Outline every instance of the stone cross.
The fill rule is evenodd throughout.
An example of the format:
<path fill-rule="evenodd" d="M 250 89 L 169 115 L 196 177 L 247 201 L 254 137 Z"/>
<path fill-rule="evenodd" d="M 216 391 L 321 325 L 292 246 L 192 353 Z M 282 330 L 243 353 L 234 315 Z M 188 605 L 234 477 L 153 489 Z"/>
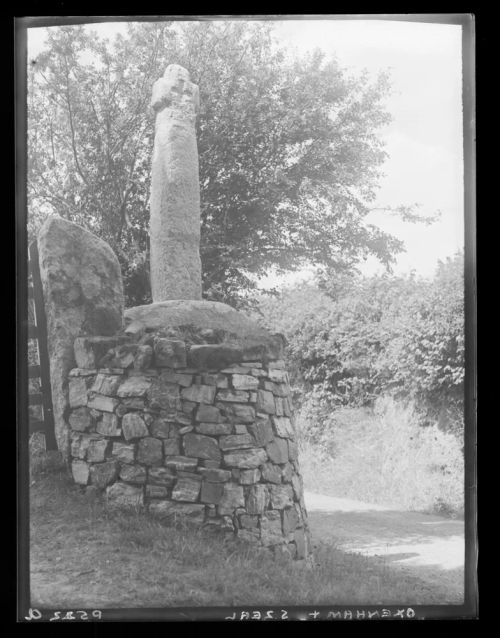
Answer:
<path fill-rule="evenodd" d="M 188 71 L 179 65 L 172 64 L 167 67 L 163 76 L 153 86 L 151 105 L 156 114 L 154 149 L 153 154 L 150 206 L 150 263 L 152 298 L 154 303 L 169 300 L 188 299 L 201 300 L 201 263 L 199 251 L 200 235 L 200 201 L 198 156 L 195 132 L 195 119 L 199 109 L 199 87 L 191 82 Z"/>

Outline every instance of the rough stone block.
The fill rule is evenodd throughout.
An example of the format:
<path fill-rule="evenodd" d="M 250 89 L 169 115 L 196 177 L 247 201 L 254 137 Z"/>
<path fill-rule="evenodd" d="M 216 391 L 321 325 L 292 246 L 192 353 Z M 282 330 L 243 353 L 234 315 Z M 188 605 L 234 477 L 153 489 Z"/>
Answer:
<path fill-rule="evenodd" d="M 180 455 L 180 448 L 179 439 L 175 438 L 171 438 L 163 441 L 163 450 L 165 456 L 170 456 L 174 455 L 176 456 Z"/>
<path fill-rule="evenodd" d="M 292 487 L 294 491 L 294 495 L 296 500 L 298 500 L 303 492 L 303 487 L 302 482 L 299 476 L 300 475 L 294 474 L 291 479 L 292 483 Z"/>
<path fill-rule="evenodd" d="M 244 403 L 248 402 L 249 398 L 249 393 L 245 391 L 239 390 L 224 389 L 220 389 L 217 393 L 217 401 Z"/>
<path fill-rule="evenodd" d="M 298 447 L 296 443 L 290 440 L 288 442 L 288 455 L 290 460 L 295 462 L 298 458 Z"/>
<path fill-rule="evenodd" d="M 271 484 L 268 488 L 270 497 L 270 501 L 272 509 L 279 510 L 292 507 L 293 505 L 293 491 L 291 485 L 279 485 Z"/>
<path fill-rule="evenodd" d="M 128 483 L 141 485 L 146 482 L 146 470 L 144 467 L 137 465 L 123 465 L 119 471 L 119 476 L 121 480 Z"/>
<path fill-rule="evenodd" d="M 195 425 L 195 429 L 197 433 L 210 436 L 225 435 L 230 434 L 233 430 L 232 424 L 226 423 L 200 423 Z"/>
<path fill-rule="evenodd" d="M 98 463 L 90 467 L 90 478 L 91 484 L 96 486 L 98 488 L 102 489 L 109 485 L 117 478 L 118 472 L 118 465 L 116 461 L 109 461 L 102 463 Z"/>
<path fill-rule="evenodd" d="M 87 461 L 92 462 L 100 462 L 105 460 L 106 452 L 108 451 L 110 442 L 106 439 L 94 439 L 89 442 L 89 445 L 87 451 Z"/>
<path fill-rule="evenodd" d="M 275 510 L 269 510 L 262 515 L 261 522 L 261 540 L 263 545 L 266 546 L 282 543 L 284 539 L 282 532 L 282 528 L 280 512 Z"/>
<path fill-rule="evenodd" d="M 222 374 L 203 374 L 202 377 L 202 383 L 208 385 L 214 385 L 218 388 L 229 388 L 228 381 L 226 376 Z"/>
<path fill-rule="evenodd" d="M 89 369 L 94 369 L 101 368 L 101 361 L 107 354 L 110 350 L 129 340 L 125 337 L 113 336 L 88 336 L 86 337 L 77 337 L 74 341 L 73 347 L 74 349 L 74 356 L 78 368 Z"/>
<path fill-rule="evenodd" d="M 81 407 L 73 410 L 69 417 L 69 423 L 72 430 L 79 431 L 87 431 L 91 429 L 94 423 L 93 419 L 90 412 L 90 409 L 86 407 Z"/>
<path fill-rule="evenodd" d="M 276 416 L 281 417 L 285 416 L 284 415 L 284 402 L 283 398 L 277 397 L 275 396 Z"/>
<path fill-rule="evenodd" d="M 139 345 L 136 351 L 133 364 L 134 369 L 139 370 L 145 370 L 150 368 L 152 360 L 153 354 L 153 350 L 151 346 L 147 345 Z"/>
<path fill-rule="evenodd" d="M 281 484 L 282 480 L 282 472 L 279 466 L 272 463 L 265 463 L 261 468 L 262 478 L 264 481 L 273 483 L 277 484 Z"/>
<path fill-rule="evenodd" d="M 258 467 L 264 463 L 268 459 L 266 452 L 260 448 L 250 448 L 252 449 L 247 449 L 224 454 L 224 464 L 229 467 L 233 467 L 245 469 L 250 469 Z"/>
<path fill-rule="evenodd" d="M 235 434 L 233 435 L 221 436 L 219 440 L 219 445 L 220 449 L 224 451 L 231 450 L 248 448 L 252 448 L 255 444 L 253 439 L 251 435 L 247 434 Z"/>
<path fill-rule="evenodd" d="M 261 474 L 260 469 L 251 469 L 247 470 L 241 470 L 239 477 L 239 483 L 243 485 L 248 485 L 256 483 L 260 480 Z"/>
<path fill-rule="evenodd" d="M 166 467 L 178 470 L 191 470 L 196 468 L 198 463 L 198 458 L 191 458 L 183 456 L 173 456 L 171 457 L 166 457 L 164 463 Z"/>
<path fill-rule="evenodd" d="M 274 463 L 283 464 L 287 462 L 289 458 L 288 453 L 288 445 L 286 439 L 275 438 L 273 441 L 266 445 L 265 449 L 268 455 L 270 460 Z"/>
<path fill-rule="evenodd" d="M 78 460 L 72 461 L 72 473 L 74 481 L 78 484 L 87 485 L 90 473 L 88 464 L 84 461 Z"/>
<path fill-rule="evenodd" d="M 143 419 L 137 413 L 126 413 L 122 419 L 122 425 L 123 435 L 126 440 L 136 439 L 138 438 L 147 437 L 149 434 L 147 427 Z"/>
<path fill-rule="evenodd" d="M 258 379 L 250 375 L 246 375 L 232 374 L 232 383 L 235 390 L 255 390 L 259 387 L 259 383 Z"/>
<path fill-rule="evenodd" d="M 110 357 L 110 366 L 123 369 L 128 369 L 133 367 L 139 346 L 138 344 L 129 342 L 117 346 Z"/>
<path fill-rule="evenodd" d="M 294 472 L 291 463 L 286 463 L 282 469 L 282 478 L 283 482 L 287 483 L 291 483 Z"/>
<path fill-rule="evenodd" d="M 229 483 L 223 483 L 224 489 L 222 497 L 218 505 L 218 511 L 219 515 L 231 515 L 237 507 L 244 507 L 245 501 L 243 487 Z"/>
<path fill-rule="evenodd" d="M 148 466 L 162 465 L 163 457 L 163 448 L 162 441 L 158 439 L 150 437 L 145 437 L 140 440 L 138 445 L 137 458 L 138 462 Z"/>
<path fill-rule="evenodd" d="M 281 384 L 268 381 L 264 381 L 264 387 L 266 391 L 272 392 L 275 397 L 287 397 L 290 391 L 289 385 L 285 384 Z"/>
<path fill-rule="evenodd" d="M 216 440 L 207 436 L 203 435 L 189 433 L 184 436 L 183 441 L 184 452 L 187 456 L 205 459 L 220 461 L 221 457 L 221 453 Z"/>
<path fill-rule="evenodd" d="M 156 485 L 162 485 L 171 486 L 175 483 L 176 477 L 172 470 L 164 467 L 152 467 L 148 469 L 148 483 Z"/>
<path fill-rule="evenodd" d="M 183 399 L 194 402 L 209 404 L 212 404 L 214 401 L 216 389 L 214 386 L 206 385 L 194 385 L 190 387 L 182 389 L 181 394 Z"/>
<path fill-rule="evenodd" d="M 280 437 L 285 438 L 293 439 L 295 435 L 295 431 L 290 419 L 287 417 L 283 417 L 273 416 L 272 420 L 276 434 Z"/>
<path fill-rule="evenodd" d="M 118 417 L 114 414 L 110 413 L 104 413 L 101 420 L 97 421 L 96 431 L 101 434 L 105 436 L 116 437 L 121 435 L 121 430 L 119 424 Z"/>
<path fill-rule="evenodd" d="M 224 483 L 216 483 L 203 480 L 201 488 L 201 501 L 204 503 L 219 504 L 221 500 L 224 493 Z"/>
<path fill-rule="evenodd" d="M 102 395 L 97 394 L 91 398 L 88 402 L 88 407 L 94 409 L 102 411 L 110 412 L 114 412 L 115 408 L 118 406 L 119 402 L 117 399 L 110 397 Z"/>
<path fill-rule="evenodd" d="M 72 408 L 82 407 L 87 405 L 87 386 L 86 381 L 84 377 L 77 377 L 69 379 L 69 406 Z"/>
<path fill-rule="evenodd" d="M 274 436 L 269 418 L 256 417 L 258 418 L 255 422 L 248 425 L 248 429 L 255 441 L 255 444 L 262 447 L 273 440 Z"/>
<path fill-rule="evenodd" d="M 192 478 L 179 478 L 176 483 L 172 492 L 172 499 L 178 501 L 185 501 L 196 502 L 200 493 L 201 484 L 201 480 L 197 480 Z"/>
<path fill-rule="evenodd" d="M 253 515 L 261 515 L 264 511 L 268 502 L 268 492 L 266 486 L 261 484 L 257 484 L 250 487 L 246 497 L 246 509 L 248 514 Z"/>
<path fill-rule="evenodd" d="M 282 525 L 283 533 L 286 537 L 290 532 L 294 532 L 298 528 L 300 524 L 300 520 L 297 512 L 295 508 L 291 508 L 283 510 L 283 520 Z"/>
<path fill-rule="evenodd" d="M 171 435 L 171 423 L 165 419 L 161 418 L 155 418 L 150 427 L 151 435 L 157 438 L 168 439 Z"/>
<path fill-rule="evenodd" d="M 221 411 L 224 416 L 234 423 L 253 423 L 255 419 L 255 410 L 252 406 L 235 403 L 217 403 L 216 405 Z"/>
<path fill-rule="evenodd" d="M 120 442 L 113 442 L 112 447 L 112 456 L 121 462 L 130 464 L 134 463 L 135 455 L 135 444 L 127 444 Z"/>
<path fill-rule="evenodd" d="M 210 423 L 220 423 L 225 420 L 220 411 L 216 406 L 201 403 L 199 406 L 195 417 L 196 421 Z"/>
<path fill-rule="evenodd" d="M 254 515 L 242 514 L 239 518 L 241 527 L 249 529 L 253 528 L 257 528 L 259 523 L 259 517 Z"/>
<path fill-rule="evenodd" d="M 231 478 L 231 472 L 227 470 L 224 470 L 216 468 L 201 468 L 200 472 L 204 480 L 210 482 L 216 482 L 216 483 L 229 481 Z"/>
<path fill-rule="evenodd" d="M 237 434 L 243 435 L 244 433 L 245 435 L 249 434 L 247 425 L 242 424 L 234 424 L 234 433 Z"/>
<path fill-rule="evenodd" d="M 169 490 L 164 486 L 150 485 L 146 485 L 146 497 L 154 499 L 158 499 L 167 498 L 169 495 Z"/>
<path fill-rule="evenodd" d="M 156 338 L 154 341 L 154 353 L 156 365 L 159 367 L 178 368 L 186 368 L 186 351 L 185 342 L 180 340 L 167 339 L 163 338 Z"/>
<path fill-rule="evenodd" d="M 176 384 L 170 384 L 163 381 L 161 377 L 154 378 L 151 386 L 147 394 L 151 408 L 165 410 L 181 410 L 182 406 L 180 400 L 180 387 Z"/>
<path fill-rule="evenodd" d="M 91 391 L 102 395 L 111 396 L 115 395 L 116 391 L 122 380 L 122 377 L 119 375 L 108 375 L 99 373 L 96 378 L 93 385 L 90 389 Z"/>
<path fill-rule="evenodd" d="M 269 414 L 275 414 L 275 405 L 273 393 L 268 391 L 259 389 L 257 393 L 257 410 Z"/>
<path fill-rule="evenodd" d="M 152 381 L 151 377 L 139 376 L 134 376 L 126 379 L 117 390 L 117 396 L 121 398 L 136 397 L 145 397 L 151 385 Z"/>
<path fill-rule="evenodd" d="M 118 481 L 106 489 L 106 494 L 108 506 L 112 508 L 125 509 L 130 509 L 134 510 L 142 508 L 144 504 L 143 488 L 134 486 L 129 484 Z"/>
<path fill-rule="evenodd" d="M 239 348 L 221 344 L 205 344 L 201 345 L 192 345 L 188 354 L 188 365 L 195 368 L 204 369 L 220 369 L 237 362 L 241 361 L 243 353 Z"/>
<path fill-rule="evenodd" d="M 160 376 L 161 380 L 167 383 L 173 384 L 177 384 L 183 387 L 188 387 L 192 384 L 193 376 L 192 374 L 177 373 L 170 370 L 166 370 L 161 372 Z"/>
<path fill-rule="evenodd" d="M 279 369 L 275 367 L 269 366 L 269 374 L 268 374 L 270 381 L 280 383 L 288 383 L 288 375 L 285 369 Z"/>

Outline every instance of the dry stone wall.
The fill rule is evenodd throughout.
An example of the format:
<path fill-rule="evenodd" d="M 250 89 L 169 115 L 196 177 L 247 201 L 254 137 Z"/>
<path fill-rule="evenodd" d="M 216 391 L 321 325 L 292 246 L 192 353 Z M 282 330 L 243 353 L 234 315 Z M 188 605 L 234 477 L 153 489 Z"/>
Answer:
<path fill-rule="evenodd" d="M 162 519 L 182 518 L 212 529 L 232 533 L 246 541 L 287 551 L 295 558 L 306 558 L 309 552 L 309 533 L 299 466 L 288 374 L 279 354 L 256 348 L 246 350 L 227 344 L 187 344 L 182 340 L 147 334 L 135 341 L 127 337 L 80 337 L 75 340 L 75 357 L 78 367 L 69 372 L 69 388 L 72 471 L 75 482 L 105 492 L 109 506 L 141 508 Z"/>

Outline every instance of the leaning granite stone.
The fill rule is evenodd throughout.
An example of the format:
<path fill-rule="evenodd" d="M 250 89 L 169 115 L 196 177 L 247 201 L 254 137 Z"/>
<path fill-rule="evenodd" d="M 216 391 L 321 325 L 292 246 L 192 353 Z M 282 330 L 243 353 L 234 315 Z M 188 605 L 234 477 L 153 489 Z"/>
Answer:
<path fill-rule="evenodd" d="M 220 449 L 224 451 L 231 450 L 247 448 L 252 448 L 255 444 L 253 439 L 251 435 L 247 434 L 243 434 L 239 435 L 236 434 L 234 435 L 221 436 L 219 440 L 219 445 Z"/>
<path fill-rule="evenodd" d="M 172 470 L 164 467 L 152 467 L 148 469 L 148 483 L 157 485 L 161 485 L 172 486 L 176 479 L 176 477 Z"/>
<path fill-rule="evenodd" d="M 249 515 L 259 515 L 263 513 L 266 508 L 268 501 L 268 492 L 265 485 L 257 484 L 250 487 L 246 497 L 246 510 Z"/>
<path fill-rule="evenodd" d="M 260 479 L 261 473 L 259 469 L 250 469 L 246 470 L 240 470 L 239 483 L 243 485 L 249 485 L 257 483 Z"/>
<path fill-rule="evenodd" d="M 155 338 L 154 343 L 154 352 L 155 362 L 158 367 L 179 368 L 186 368 L 186 350 L 185 341 L 162 338 Z"/>
<path fill-rule="evenodd" d="M 224 419 L 220 411 L 217 407 L 207 404 L 201 403 L 197 409 L 195 417 L 196 421 L 212 423 L 219 423 L 225 420 Z"/>
<path fill-rule="evenodd" d="M 77 337 L 74 341 L 74 357 L 79 368 L 90 369 L 102 368 L 101 361 L 109 351 L 129 340 L 127 338 L 118 336 L 88 336 L 86 337 Z"/>
<path fill-rule="evenodd" d="M 200 369 L 214 369 L 223 368 L 234 363 L 241 361 L 243 353 L 238 347 L 221 344 L 204 344 L 202 345 L 194 345 L 190 348 L 187 359 L 188 365 Z"/>
<path fill-rule="evenodd" d="M 248 392 L 239 390 L 224 389 L 220 389 L 217 393 L 217 400 L 227 402 L 239 402 L 244 403 L 248 402 L 249 398 Z"/>
<path fill-rule="evenodd" d="M 152 381 L 150 377 L 133 376 L 126 379 L 119 387 L 117 391 L 117 396 L 122 398 L 133 397 L 144 397 L 151 386 Z"/>
<path fill-rule="evenodd" d="M 282 464 L 287 462 L 289 460 L 287 440 L 285 439 L 281 439 L 276 437 L 273 441 L 266 445 L 265 449 L 268 455 L 270 460 L 274 463 Z"/>
<path fill-rule="evenodd" d="M 137 456 L 137 461 L 147 466 L 154 466 L 161 465 L 163 458 L 163 445 L 161 440 L 151 437 L 141 438 L 138 445 Z"/>
<path fill-rule="evenodd" d="M 134 369 L 139 370 L 145 370 L 150 368 L 152 360 L 153 354 L 153 350 L 151 346 L 147 345 L 139 345 L 136 351 L 133 364 Z"/>
<path fill-rule="evenodd" d="M 231 477 L 231 472 L 227 470 L 224 470 L 216 468 L 200 468 L 200 473 L 204 480 L 210 482 L 214 482 L 216 483 L 229 481 Z"/>
<path fill-rule="evenodd" d="M 232 374 L 232 381 L 233 387 L 237 390 L 255 390 L 259 387 L 259 383 L 258 379 L 253 376 L 246 375 Z"/>
<path fill-rule="evenodd" d="M 87 461 L 92 462 L 99 462 L 104 461 L 106 456 L 106 452 L 108 451 L 110 442 L 106 439 L 92 439 L 89 443 L 87 451 Z"/>
<path fill-rule="evenodd" d="M 175 438 L 170 438 L 163 441 L 163 451 L 165 456 L 176 456 L 180 455 L 180 448 L 179 439 Z"/>
<path fill-rule="evenodd" d="M 88 407 L 91 408 L 102 411 L 113 412 L 119 403 L 118 399 L 98 394 L 89 399 L 88 403 Z"/>
<path fill-rule="evenodd" d="M 264 546 L 268 546 L 280 543 L 284 540 L 282 532 L 281 516 L 279 511 L 273 510 L 269 510 L 264 513 L 261 519 L 261 541 Z"/>
<path fill-rule="evenodd" d="M 248 424 L 248 429 L 255 441 L 255 445 L 263 447 L 268 443 L 273 440 L 274 437 L 270 421 L 268 417 L 260 417 L 258 416 L 256 422 Z"/>
<path fill-rule="evenodd" d="M 201 487 L 201 480 L 197 480 L 192 478 L 179 478 L 173 488 L 171 498 L 177 501 L 184 501 L 193 502 L 197 501 Z"/>
<path fill-rule="evenodd" d="M 118 472 L 118 465 L 116 461 L 109 461 L 102 463 L 96 463 L 90 467 L 90 479 L 92 484 L 101 489 L 102 489 L 109 485 L 117 478 Z"/>
<path fill-rule="evenodd" d="M 72 461 L 72 473 L 74 481 L 79 484 L 83 485 L 87 485 L 90 473 L 88 464 L 85 462 L 80 460 Z"/>
<path fill-rule="evenodd" d="M 101 434 L 105 436 L 114 437 L 120 436 L 121 432 L 119 425 L 118 417 L 114 414 L 110 413 L 104 413 L 101 420 L 97 421 L 96 431 Z"/>
<path fill-rule="evenodd" d="M 252 406 L 234 403 L 216 403 L 216 407 L 220 409 L 223 415 L 229 419 L 232 423 L 253 423 L 255 419 L 255 410 Z"/>
<path fill-rule="evenodd" d="M 250 469 L 258 467 L 264 463 L 268 459 L 266 452 L 260 448 L 252 448 L 250 449 L 242 450 L 224 454 L 224 464 L 229 467 L 233 467 L 245 469 Z"/>
<path fill-rule="evenodd" d="M 166 467 L 178 470 L 187 470 L 196 469 L 198 462 L 198 458 L 191 458 L 183 456 L 170 456 L 165 458 L 164 464 Z"/>
<path fill-rule="evenodd" d="M 257 410 L 269 414 L 275 414 L 275 406 L 274 397 L 272 393 L 268 391 L 264 390 L 258 390 L 257 397 Z"/>
<path fill-rule="evenodd" d="M 216 389 L 214 386 L 204 385 L 193 385 L 188 388 L 183 388 L 181 391 L 182 398 L 186 400 L 200 403 L 211 404 L 214 402 L 215 395 Z"/>
<path fill-rule="evenodd" d="M 171 519 L 193 524 L 198 525 L 202 524 L 204 520 L 205 508 L 205 504 L 185 503 L 177 503 L 165 500 L 152 502 L 149 506 L 149 512 L 156 517 L 163 519 Z"/>
<path fill-rule="evenodd" d="M 243 487 L 230 483 L 223 483 L 224 491 L 218 505 L 218 511 L 219 515 L 231 515 L 237 507 L 244 507 L 245 501 Z"/>
<path fill-rule="evenodd" d="M 273 463 L 265 463 L 261 468 L 262 479 L 267 482 L 269 482 L 277 484 L 281 484 L 282 480 L 282 472 L 279 466 L 278 466 Z"/>
<path fill-rule="evenodd" d="M 223 496 L 224 492 L 224 483 L 218 483 L 210 482 L 203 480 L 201 488 L 201 495 L 200 500 L 204 503 L 215 504 L 219 504 Z"/>
<path fill-rule="evenodd" d="M 94 422 L 88 407 L 82 407 L 76 409 L 72 411 L 69 417 L 69 423 L 72 430 L 79 431 L 87 431 L 91 429 Z"/>
<path fill-rule="evenodd" d="M 210 436 L 225 435 L 231 434 L 233 430 L 232 424 L 228 423 L 199 423 L 195 425 L 195 429 L 197 433 Z"/>
<path fill-rule="evenodd" d="M 107 375 L 99 373 L 96 378 L 93 385 L 90 389 L 91 391 L 101 395 L 114 396 L 122 380 L 122 376 L 115 376 Z"/>
<path fill-rule="evenodd" d="M 210 437 L 203 435 L 189 433 L 184 436 L 183 441 L 183 445 L 186 456 L 219 461 L 221 458 L 221 453 L 216 440 Z"/>
<path fill-rule="evenodd" d="M 143 507 L 144 503 L 143 488 L 118 481 L 107 488 L 106 493 L 107 500 L 109 508 L 126 509 L 139 509 Z"/>
<path fill-rule="evenodd" d="M 147 393 L 147 394 L 151 408 L 165 410 L 181 410 L 180 393 L 179 385 L 163 382 L 160 377 L 158 378 L 154 378 L 151 386 Z"/>
<path fill-rule="evenodd" d="M 279 485 L 271 484 L 268 488 L 270 497 L 270 501 L 272 509 L 280 510 L 286 508 L 292 507 L 293 503 L 293 491 L 291 485 Z"/>
<path fill-rule="evenodd" d="M 136 413 L 131 412 L 124 415 L 122 419 L 122 424 L 123 436 L 127 441 L 148 436 L 149 434 L 147 427 L 142 418 Z"/>
<path fill-rule="evenodd" d="M 84 377 L 77 377 L 75 378 L 70 378 L 69 385 L 69 406 L 72 408 L 82 407 L 87 405 L 87 385 Z"/>
<path fill-rule="evenodd" d="M 272 420 L 276 434 L 280 437 L 285 438 L 293 439 L 295 435 L 294 427 L 288 417 L 283 417 L 273 416 Z"/>
<path fill-rule="evenodd" d="M 119 471 L 119 476 L 121 480 L 128 483 L 141 485 L 146 482 L 146 470 L 144 467 L 137 465 L 122 465 Z"/>

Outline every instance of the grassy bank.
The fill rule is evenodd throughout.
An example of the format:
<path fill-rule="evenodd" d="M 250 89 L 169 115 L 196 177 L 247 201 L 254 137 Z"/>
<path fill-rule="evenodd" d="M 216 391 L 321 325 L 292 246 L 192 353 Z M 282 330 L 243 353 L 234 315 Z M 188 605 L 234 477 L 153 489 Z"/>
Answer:
<path fill-rule="evenodd" d="M 166 526 L 146 516 L 134 514 L 114 514 L 108 511 L 99 497 L 88 495 L 70 483 L 65 473 L 53 462 L 42 462 L 40 456 L 31 478 L 30 546 L 32 606 L 70 608 L 205 606 L 339 604 L 420 604 L 446 600 L 446 590 L 399 571 L 392 571 L 384 561 L 345 553 L 331 545 L 319 544 L 314 549 L 314 566 L 308 567 L 196 529 Z"/>

